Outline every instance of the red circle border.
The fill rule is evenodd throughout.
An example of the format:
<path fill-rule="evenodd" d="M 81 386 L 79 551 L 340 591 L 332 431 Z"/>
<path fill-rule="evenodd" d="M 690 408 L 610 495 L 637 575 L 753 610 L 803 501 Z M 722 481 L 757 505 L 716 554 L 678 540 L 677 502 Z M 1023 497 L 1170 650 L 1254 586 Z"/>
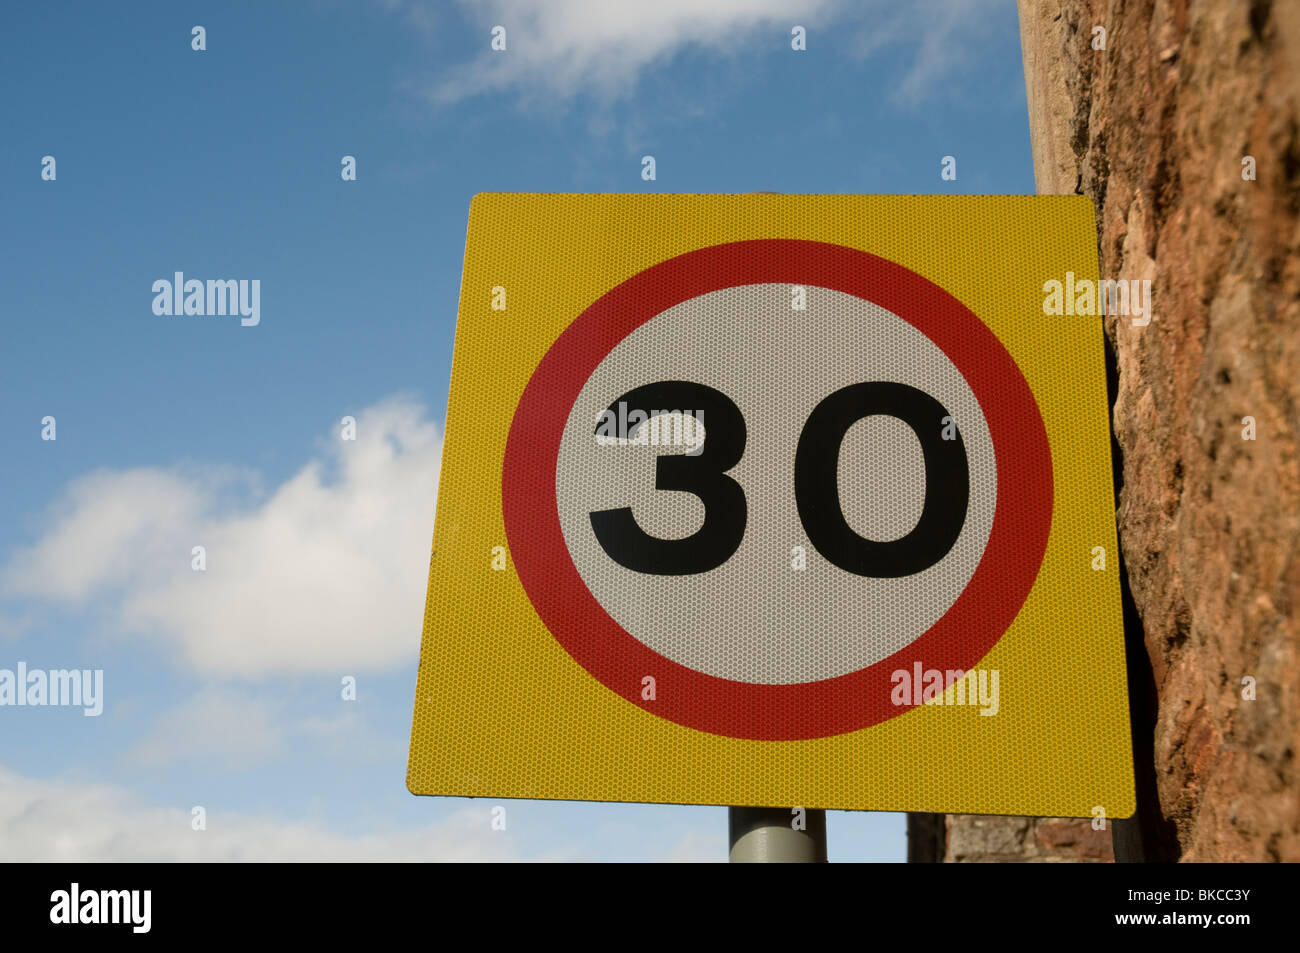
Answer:
<path fill-rule="evenodd" d="M 518 404 L 508 436 L 502 471 L 502 506 L 506 532 L 519 579 L 544 625 L 581 667 L 628 702 L 673 722 L 717 735 L 758 740 L 797 740 L 831 736 L 875 725 L 915 707 L 915 700 L 897 705 L 891 700 L 892 672 L 915 668 L 968 671 L 988 653 L 1017 615 L 1037 577 L 1049 536 L 1053 504 L 1053 478 L 1049 443 L 1037 402 L 1012 356 L 979 318 L 936 284 L 894 262 L 845 246 L 797 239 L 759 239 L 708 246 L 655 264 L 621 283 L 592 304 L 556 339 L 533 373 Z M 870 301 L 908 321 L 941 348 L 965 378 L 980 405 L 990 431 L 997 467 L 997 500 L 990 535 L 980 561 L 962 593 L 932 627 L 900 651 L 863 669 L 819 681 L 789 684 L 755 684 L 712 676 L 669 659 L 628 634 L 601 606 L 583 582 L 564 541 L 554 486 L 562 432 L 580 391 L 605 356 L 632 331 L 673 305 L 713 291 L 757 282 L 826 287 Z M 655 678 L 655 699 L 641 698 L 643 676 Z"/>

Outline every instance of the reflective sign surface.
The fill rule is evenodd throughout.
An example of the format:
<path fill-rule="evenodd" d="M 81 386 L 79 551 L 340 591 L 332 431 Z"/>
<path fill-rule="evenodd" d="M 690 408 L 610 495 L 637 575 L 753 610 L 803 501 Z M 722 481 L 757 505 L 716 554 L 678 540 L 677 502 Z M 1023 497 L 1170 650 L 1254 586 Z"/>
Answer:
<path fill-rule="evenodd" d="M 478 195 L 472 202 L 407 782 L 414 793 L 1073 816 L 1128 817 L 1133 796 L 1100 318 L 1045 315 L 1045 284 L 1097 279 L 1093 206 L 1083 197 Z"/>

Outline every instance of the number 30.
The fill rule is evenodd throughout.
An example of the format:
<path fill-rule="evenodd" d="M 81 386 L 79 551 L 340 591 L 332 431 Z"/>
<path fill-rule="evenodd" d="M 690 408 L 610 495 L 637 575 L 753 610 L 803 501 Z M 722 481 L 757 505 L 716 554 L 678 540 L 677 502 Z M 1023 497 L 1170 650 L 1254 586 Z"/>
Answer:
<path fill-rule="evenodd" d="M 963 438 L 941 439 L 939 423 L 948 414 L 942 404 L 921 390 L 902 383 L 875 381 L 849 385 L 824 398 L 813 410 L 800 434 L 794 461 L 794 488 L 799 517 L 810 542 L 830 562 L 845 571 L 866 577 L 893 578 L 919 573 L 941 560 L 955 544 L 965 520 L 969 497 L 969 473 Z M 619 402 L 638 408 L 674 407 L 703 409 L 710 424 L 701 453 L 658 456 L 655 488 L 693 493 L 705 505 L 705 520 L 698 531 L 683 539 L 664 539 L 644 533 L 628 507 L 591 512 L 590 519 L 596 538 L 609 557 L 632 571 L 661 575 L 684 575 L 709 571 L 725 563 L 741 545 L 747 520 L 747 503 L 743 489 L 727 472 L 740 462 L 748 438 L 743 414 L 725 394 L 706 385 L 687 381 L 664 381 L 639 386 L 613 401 L 609 410 L 616 413 Z M 925 495 L 921 516 L 911 531 L 901 538 L 884 542 L 863 538 L 848 525 L 839 502 L 838 463 L 843 437 L 855 422 L 872 415 L 894 416 L 910 426 L 919 440 L 924 457 Z"/>

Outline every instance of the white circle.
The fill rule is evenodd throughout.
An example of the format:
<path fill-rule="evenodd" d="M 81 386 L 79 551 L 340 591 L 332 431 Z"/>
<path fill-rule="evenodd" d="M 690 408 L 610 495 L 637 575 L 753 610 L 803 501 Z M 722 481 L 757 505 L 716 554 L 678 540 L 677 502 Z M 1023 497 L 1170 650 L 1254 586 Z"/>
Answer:
<path fill-rule="evenodd" d="M 871 302 L 835 290 L 807 286 L 807 310 L 792 311 L 790 285 L 752 284 L 708 293 L 680 303 L 641 325 L 614 347 L 585 382 L 566 423 L 557 462 L 556 487 L 561 529 L 577 570 L 597 601 L 631 636 L 675 662 L 717 677 L 759 684 L 789 684 L 822 680 L 860 670 L 906 647 L 939 619 L 965 588 L 985 550 L 996 504 L 996 464 L 987 423 L 971 388 L 943 351 L 913 325 Z M 869 380 L 909 384 L 935 397 L 951 415 L 966 447 L 971 492 L 965 522 L 952 549 L 938 563 L 914 575 L 888 579 L 863 577 L 837 568 L 813 548 L 800 521 L 794 493 L 794 457 L 800 433 L 816 404 L 837 390 Z M 747 521 L 742 544 L 729 560 L 707 573 L 656 576 L 631 571 L 611 559 L 594 536 L 590 513 L 630 506 L 638 525 L 651 536 L 684 539 L 703 525 L 704 506 L 694 494 L 654 489 L 658 455 L 687 452 L 688 445 L 601 445 L 594 435 L 599 414 L 637 386 L 664 380 L 691 380 L 723 392 L 743 413 L 747 434 L 744 455 L 728 473 L 745 490 Z M 878 415 L 855 422 L 842 442 L 837 474 L 841 507 L 848 525 L 865 538 L 885 541 L 905 536 L 920 518 L 925 492 L 924 462 L 918 437 L 901 419 Z M 807 566 L 796 570 L 799 547 Z M 710 418 L 702 419 L 706 443 Z"/>

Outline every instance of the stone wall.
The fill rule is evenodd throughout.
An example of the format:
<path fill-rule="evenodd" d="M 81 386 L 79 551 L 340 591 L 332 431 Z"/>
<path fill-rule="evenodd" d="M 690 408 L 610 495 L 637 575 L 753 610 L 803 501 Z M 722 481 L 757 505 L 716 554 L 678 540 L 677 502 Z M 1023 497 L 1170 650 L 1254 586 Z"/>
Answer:
<path fill-rule="evenodd" d="M 909 814 L 908 819 L 908 862 L 1103 862 L 1113 860 L 1111 832 L 1093 830 L 1088 820 L 1047 818 L 928 814 Z"/>
<path fill-rule="evenodd" d="M 1124 567 L 1139 814 L 1114 826 L 1114 852 L 1119 860 L 1300 860 L 1300 673 L 1296 611 L 1300 593 L 1300 71 L 1300 2 L 1293 0 L 1018 0 L 1037 191 L 1041 193 L 1081 192 L 1096 202 L 1102 278 L 1153 279 L 1154 318 L 1145 328 L 1111 316 L 1105 326 L 1111 352 L 1119 530 Z M 1045 859 L 1032 854 L 1060 828 L 1055 820 L 914 815 L 908 826 L 917 860 Z M 1098 850 L 1085 835 L 1046 859 L 1090 859 Z"/>

